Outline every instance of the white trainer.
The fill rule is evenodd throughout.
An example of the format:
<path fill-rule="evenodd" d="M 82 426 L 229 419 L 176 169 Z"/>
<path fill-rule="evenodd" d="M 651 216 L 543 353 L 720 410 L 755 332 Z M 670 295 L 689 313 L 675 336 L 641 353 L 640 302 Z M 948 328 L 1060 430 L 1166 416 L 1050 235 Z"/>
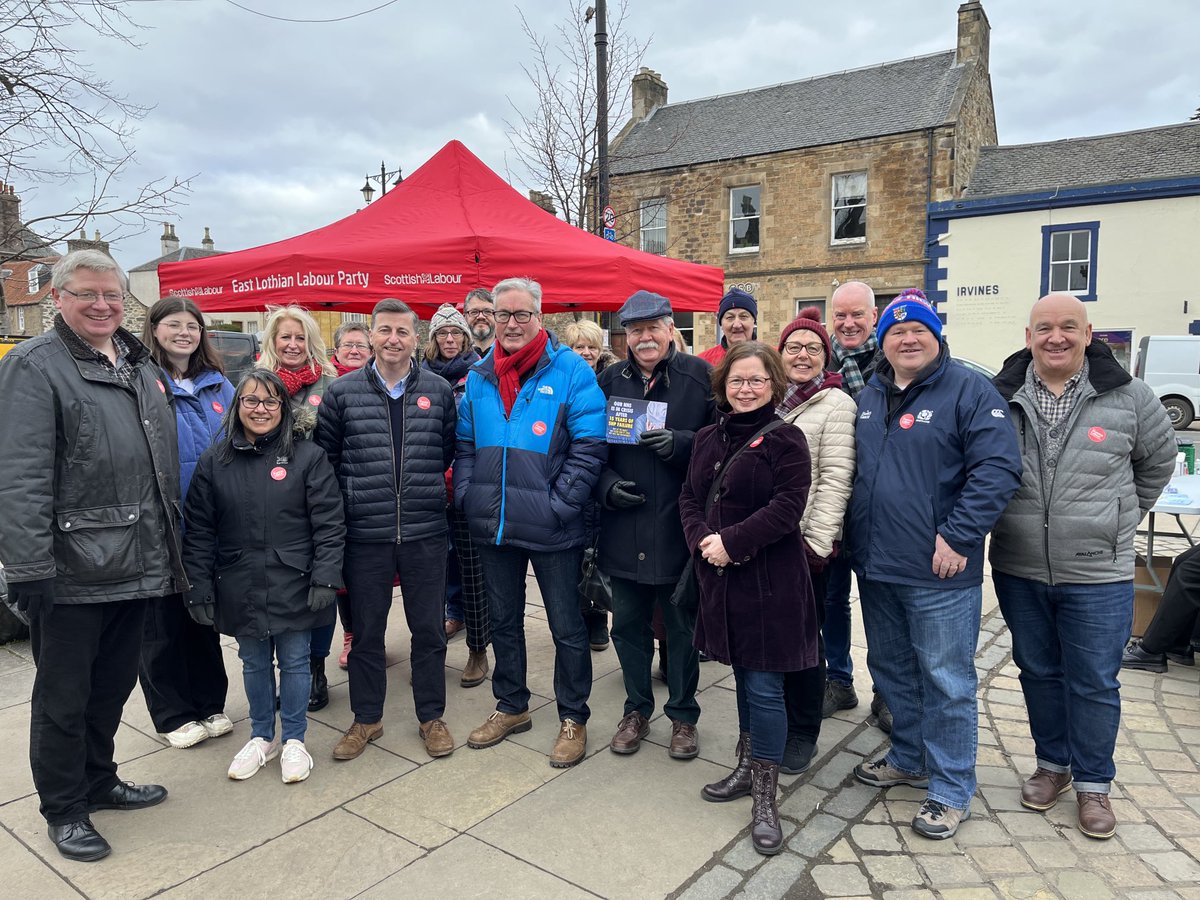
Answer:
<path fill-rule="evenodd" d="M 253 776 L 268 762 L 279 756 L 280 752 L 280 745 L 277 739 L 269 742 L 265 739 L 256 737 L 247 742 L 234 758 L 228 770 L 228 778 L 235 780 L 245 780 Z"/>
<path fill-rule="evenodd" d="M 313 767 L 313 760 L 302 741 L 293 739 L 287 741 L 282 749 L 281 761 L 282 779 L 283 783 L 296 783 L 307 779 Z"/>
<path fill-rule="evenodd" d="M 229 733 L 233 730 L 233 723 L 224 712 L 220 712 L 204 719 L 200 723 L 207 732 L 208 737 L 213 738 L 225 735 Z"/>
<path fill-rule="evenodd" d="M 171 746 L 178 749 L 185 749 L 193 746 L 207 739 L 210 735 L 206 728 L 198 721 L 190 721 L 165 735 Z"/>

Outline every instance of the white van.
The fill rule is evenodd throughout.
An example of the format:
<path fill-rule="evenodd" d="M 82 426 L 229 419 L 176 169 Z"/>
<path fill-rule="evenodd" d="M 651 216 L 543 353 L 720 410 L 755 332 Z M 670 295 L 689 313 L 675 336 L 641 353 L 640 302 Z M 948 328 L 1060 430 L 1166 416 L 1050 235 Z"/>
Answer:
<path fill-rule="evenodd" d="M 1200 336 L 1148 336 L 1141 339 L 1137 361 L 1134 374 L 1145 381 L 1155 392 L 1166 409 L 1175 429 L 1187 428 L 1195 419 L 1200 408 Z"/>

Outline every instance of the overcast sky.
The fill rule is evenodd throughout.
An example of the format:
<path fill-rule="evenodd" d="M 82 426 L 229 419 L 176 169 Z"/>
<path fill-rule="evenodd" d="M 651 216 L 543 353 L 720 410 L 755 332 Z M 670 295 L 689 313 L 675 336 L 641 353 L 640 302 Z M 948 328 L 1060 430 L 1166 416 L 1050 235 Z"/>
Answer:
<path fill-rule="evenodd" d="M 359 190 L 368 171 L 377 172 L 381 159 L 410 173 L 448 141 L 456 138 L 523 191 L 526 187 L 505 133 L 512 106 L 530 109 L 535 95 L 520 66 L 528 51 L 516 6 L 491 0 L 401 1 L 344 23 L 304 24 L 276 21 L 245 12 L 225 0 L 146 0 L 129 4 L 133 17 L 144 26 L 140 49 L 97 43 L 92 35 L 79 35 L 78 46 L 97 72 L 135 102 L 153 107 L 137 134 L 138 167 L 129 181 L 199 173 L 175 228 L 184 244 L 198 246 L 205 226 L 210 227 L 218 249 L 235 250 L 288 237 L 345 217 L 363 204 Z M 1200 70 L 1195 63 L 1200 6 L 1193 0 L 1135 3 L 1128 0 L 984 0 L 991 25 L 991 68 L 1000 143 L 1012 144 L 1129 130 L 1183 121 L 1200 105 Z M 642 63 L 662 73 L 672 102 L 730 92 L 955 48 L 958 0 L 869 0 L 857 3 L 797 2 L 793 0 L 632 0 L 627 28 L 651 43 Z M 381 0 L 237 0 L 264 13 L 295 18 L 326 18 L 376 7 Z M 117 259 L 128 268 L 159 256 L 158 227 L 113 246 Z M 519 5 L 533 25 L 548 34 L 566 15 L 570 0 L 523 0 Z M 27 218 L 66 206 L 60 188 L 18 186 Z"/>

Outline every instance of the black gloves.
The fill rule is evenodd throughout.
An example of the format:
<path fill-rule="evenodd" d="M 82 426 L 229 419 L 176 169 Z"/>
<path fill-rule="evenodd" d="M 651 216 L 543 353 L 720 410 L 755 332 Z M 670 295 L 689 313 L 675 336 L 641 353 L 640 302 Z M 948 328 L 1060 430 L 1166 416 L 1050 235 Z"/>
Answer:
<path fill-rule="evenodd" d="M 191 604 L 187 604 L 187 610 L 192 619 L 198 624 L 205 627 L 213 627 L 215 619 L 215 604 L 212 597 L 208 595 L 203 602 Z"/>
<path fill-rule="evenodd" d="M 48 612 L 54 603 L 54 584 L 55 578 L 50 578 L 21 582 L 10 582 L 9 587 L 10 597 L 18 612 L 24 615 L 30 621 Z"/>
<path fill-rule="evenodd" d="M 653 429 L 644 431 L 639 436 L 638 441 L 639 445 L 650 449 L 665 460 L 671 457 L 674 447 L 674 441 L 673 432 L 668 429 Z"/>
<path fill-rule="evenodd" d="M 308 600 L 308 607 L 311 612 L 318 612 L 327 608 L 334 603 L 336 596 L 336 588 L 320 585 L 312 585 L 310 589 Z"/>
<path fill-rule="evenodd" d="M 645 502 L 645 495 L 639 492 L 636 483 L 632 481 L 623 480 L 615 482 L 610 488 L 607 497 L 608 504 L 613 508 L 618 509 L 631 508 Z"/>

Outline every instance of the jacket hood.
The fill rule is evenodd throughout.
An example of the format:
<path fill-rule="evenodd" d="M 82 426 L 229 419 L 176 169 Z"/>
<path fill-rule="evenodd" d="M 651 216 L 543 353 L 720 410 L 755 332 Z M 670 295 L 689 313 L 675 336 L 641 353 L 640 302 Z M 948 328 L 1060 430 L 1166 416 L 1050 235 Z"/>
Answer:
<path fill-rule="evenodd" d="M 1133 377 L 1118 363 L 1109 346 L 1102 341 L 1092 340 L 1085 349 L 1085 357 L 1088 363 L 1088 379 L 1097 393 L 1104 393 L 1130 383 Z M 1010 400 L 1025 382 L 1027 370 L 1033 360 L 1031 351 L 1026 348 L 1013 353 L 1005 360 L 1000 371 L 992 381 L 1006 402 Z"/>

